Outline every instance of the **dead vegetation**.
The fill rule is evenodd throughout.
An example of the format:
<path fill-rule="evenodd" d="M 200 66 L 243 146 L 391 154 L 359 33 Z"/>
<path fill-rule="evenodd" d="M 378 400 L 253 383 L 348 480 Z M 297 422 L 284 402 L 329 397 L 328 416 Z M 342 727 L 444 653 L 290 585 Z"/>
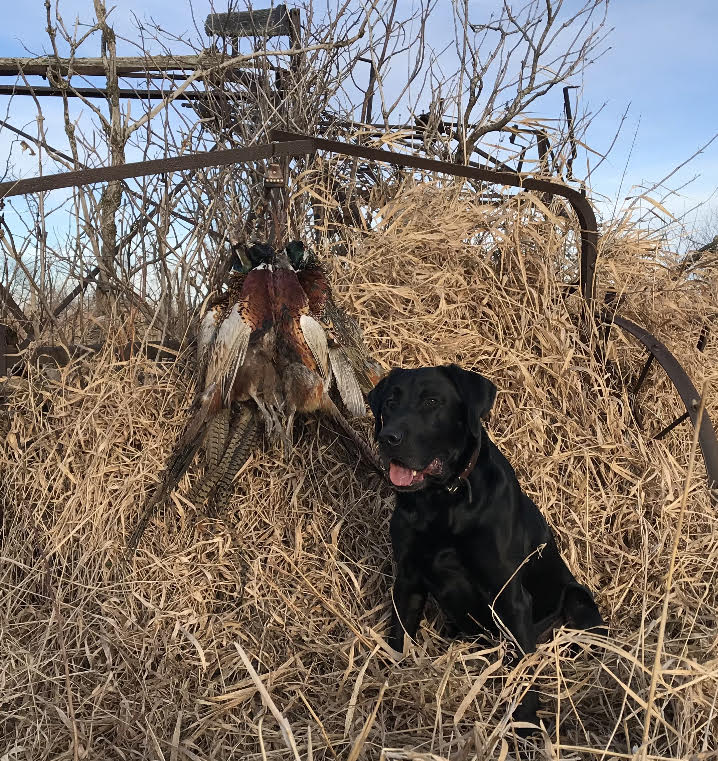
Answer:
<path fill-rule="evenodd" d="M 440 640 L 430 616 L 400 666 L 388 659 L 382 639 L 390 607 L 389 490 L 340 446 L 334 433 L 314 418 L 299 427 L 289 463 L 267 441 L 239 474 L 230 510 L 218 521 L 203 517 L 185 498 L 195 469 L 151 526 L 131 566 L 122 565 L 125 540 L 183 422 L 192 387 L 182 366 L 161 366 L 138 356 L 120 363 L 111 352 L 74 363 L 51 376 L 36 369 L 12 382 L 7 433 L 0 442 L 3 524 L 0 572 L 0 747 L 6 759 L 452 759 L 515 758 L 521 747 L 531 759 L 715 758 L 718 703 L 718 528 L 700 457 L 687 485 L 692 428 L 685 424 L 659 442 L 651 435 L 683 410 L 661 369 L 653 369 L 639 399 L 644 429 L 635 423 L 631 389 L 645 357 L 630 338 L 614 329 L 603 352 L 598 330 L 581 322 L 579 298 L 560 285 L 576 263 L 571 224 L 529 192 L 496 206 L 450 187 L 410 186 L 378 214 L 378 226 L 364 237 L 345 230 L 346 256 L 332 259 L 334 292 L 359 317 L 372 353 L 388 367 L 455 361 L 488 375 L 501 389 L 489 428 L 551 524 L 574 574 L 593 589 L 612 630 L 609 640 L 563 631 L 515 666 L 507 664 L 505 642 L 451 643 Z M 718 388 L 715 333 L 702 353 L 694 349 L 703 324 L 718 313 L 715 271 L 680 272 L 670 254 L 629 226 L 615 225 L 601 239 L 599 287 L 622 293 L 621 314 L 635 317 L 671 347 L 699 387 Z M 545 733 L 522 745 L 509 725 L 511 710 L 532 680 L 543 694 Z M 688 497 L 671 589 L 665 583 L 685 486 Z M 665 595 L 669 596 L 662 653 L 655 651 Z M 661 661 L 653 696 L 649 687 L 658 655 Z M 718 418 L 714 390 L 707 411 Z"/>

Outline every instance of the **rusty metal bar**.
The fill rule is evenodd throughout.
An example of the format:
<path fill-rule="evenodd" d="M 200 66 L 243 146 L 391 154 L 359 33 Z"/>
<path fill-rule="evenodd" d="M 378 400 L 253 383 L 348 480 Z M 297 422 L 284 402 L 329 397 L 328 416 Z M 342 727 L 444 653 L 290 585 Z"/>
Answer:
<path fill-rule="evenodd" d="M 314 138 L 274 129 L 270 134 L 273 141 L 298 141 L 303 138 L 311 141 L 314 149 L 394 164 L 399 166 L 453 175 L 490 183 L 555 194 L 564 197 L 571 205 L 578 218 L 581 231 L 581 287 L 584 297 L 589 304 L 593 302 L 597 238 L 597 224 L 595 214 L 589 202 L 577 191 L 561 183 L 520 175 L 510 172 L 479 168 L 408 155 L 321 138 Z"/>
<path fill-rule="evenodd" d="M 72 291 L 57 305 L 53 311 L 53 316 L 58 317 L 72 302 L 77 296 L 85 290 L 88 285 L 96 279 L 100 272 L 100 268 L 96 266 L 86 275 L 85 275 Z"/>
<path fill-rule="evenodd" d="M 574 129 L 574 120 L 569 93 L 569 89 L 578 89 L 577 85 L 568 85 L 563 87 L 564 111 L 567 120 L 568 136 L 571 149 L 570 154 L 567 160 L 567 179 L 574 180 L 572 169 L 573 163 L 577 157 L 577 151 L 575 134 Z"/>
<path fill-rule="evenodd" d="M 65 95 L 69 97 L 99 98 L 104 99 L 108 98 L 106 89 L 91 87 L 72 87 L 65 89 L 49 86 L 0 85 L 0 96 L 22 96 L 31 95 L 39 97 L 57 97 Z M 203 91 L 184 91 L 175 96 L 171 91 L 165 91 L 155 88 L 148 89 L 120 88 L 118 92 L 120 99 L 162 100 L 169 97 L 175 100 L 199 100 L 207 96 Z"/>
<path fill-rule="evenodd" d="M 0 128 L 5 128 L 64 160 L 77 166 L 81 169 L 89 169 L 86 165 L 76 161 L 73 157 L 55 148 L 44 141 L 25 132 L 15 127 L 5 120 L 0 119 Z M 151 217 L 159 208 L 159 202 L 151 202 L 153 207 L 144 212 L 142 219 L 145 226 Z M 172 216 L 194 226 L 195 221 L 173 210 L 169 210 Z M 136 230 L 132 229 L 118 242 L 118 249 L 123 248 L 126 243 L 135 234 Z M 131 188 L 127 188 L 127 192 L 136 199 L 144 200 L 143 195 Z M 187 184 L 187 180 L 183 179 L 170 193 L 169 198 Z M 209 230 L 209 236 L 216 235 L 213 231 Z M 216 150 L 214 146 L 210 151 Z"/>
<path fill-rule="evenodd" d="M 51 86 L 40 86 L 9 84 L 0 84 L 0 96 L 71 97 L 76 97 L 105 99 L 108 97 L 106 87 L 73 86 L 62 88 Z M 157 88 L 118 88 L 119 99 L 152 100 L 170 99 L 180 101 L 203 101 L 211 99 L 213 95 L 212 91 L 204 90 L 186 90 L 177 94 L 171 90 L 164 90 Z M 232 73 L 232 81 L 241 85 L 250 87 L 257 86 L 257 75 L 253 72 L 242 72 Z"/>
<path fill-rule="evenodd" d="M 564 197 L 571 205 L 578 218 L 581 232 L 581 251 L 580 278 L 582 294 L 589 304 L 593 303 L 597 237 L 597 221 L 591 205 L 580 193 L 564 184 L 503 171 L 499 171 L 456 164 L 336 141 L 280 131 L 272 131 L 271 137 L 274 142 L 268 145 L 211 152 L 200 152 L 190 155 L 132 163 L 119 166 L 77 171 L 24 180 L 0 183 L 0 198 L 85 184 L 124 179 L 152 174 L 247 162 L 276 157 L 284 157 L 308 154 L 320 150 L 378 161 L 404 167 L 454 175 L 483 182 L 555 194 Z"/>
<path fill-rule="evenodd" d="M 655 358 L 653 354 L 649 352 L 648 357 L 636 382 L 633 389 L 633 397 L 632 409 L 637 426 L 641 429 L 643 428 L 643 418 L 638 399 L 638 394 L 646 378 Z"/>
<path fill-rule="evenodd" d="M 655 358 L 653 354 L 649 353 L 648 359 L 645 363 L 643 368 L 634 386 L 633 393 L 637 394 L 645 380 Z"/>
<path fill-rule="evenodd" d="M 34 335 L 34 327 L 14 301 L 8 290 L 0 283 L 0 306 L 5 302 L 7 306 L 26 332 L 27 336 L 18 347 L 22 350 L 28 346 Z M 100 271 L 99 266 L 90 271 L 60 303 L 53 311 L 54 317 L 58 317 L 97 277 Z M 150 207 L 143 212 L 143 216 L 138 219 L 118 243 L 118 250 L 122 250 L 137 233 L 146 227 L 152 217 L 160 209 L 160 201 L 150 202 Z M 27 140 L 71 163 L 75 163 L 73 157 L 57 149 L 45 142 L 15 127 L 8 122 L 0 119 L 0 127 L 4 127 Z M 185 177 L 173 187 L 167 197 L 171 199 L 186 186 L 189 180 Z M 195 224 L 193 220 L 171 209 L 173 216 L 189 224 Z M 142 195 L 128 187 L 128 192 L 136 198 L 142 199 Z M 222 238 L 212 230 L 207 230 L 209 237 Z M 218 147 L 214 146 L 209 152 L 215 152 Z M 79 164 L 84 169 L 88 168 L 84 165 Z"/>
<path fill-rule="evenodd" d="M 633 389 L 634 396 L 636 396 L 644 382 L 646 377 L 655 357 L 649 350 L 648 358 Z M 656 441 L 662 439 L 675 428 L 690 417 L 687 412 L 680 416 L 653 437 Z M 703 352 L 710 333 L 710 327 L 706 323 L 702 327 L 696 346 L 698 352 Z M 638 401 L 636 397 L 633 403 L 634 416 L 639 427 L 642 427 L 642 418 Z"/>
<path fill-rule="evenodd" d="M 205 168 L 211 166 L 220 166 L 266 159 L 279 155 L 299 155 L 313 152 L 312 141 L 306 139 L 288 143 L 281 147 L 273 143 L 245 148 L 198 152 L 193 154 L 126 164 L 117 166 L 74 171 L 21 180 L 0 183 L 0 198 L 77 186 L 125 179 L 156 174 Z"/>

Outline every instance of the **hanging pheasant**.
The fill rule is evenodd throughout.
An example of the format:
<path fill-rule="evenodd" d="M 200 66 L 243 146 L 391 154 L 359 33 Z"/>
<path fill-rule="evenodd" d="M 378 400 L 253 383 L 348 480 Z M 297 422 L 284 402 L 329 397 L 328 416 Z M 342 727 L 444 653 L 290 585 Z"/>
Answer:
<path fill-rule="evenodd" d="M 198 340 L 198 391 L 190 411 L 190 418 L 169 461 L 157 490 L 146 504 L 138 524 L 129 541 L 130 553 L 135 549 L 156 507 L 169 496 L 203 444 L 207 468 L 188 496 L 198 506 L 211 497 L 215 511 L 223 506 L 229 497 L 234 476 L 248 458 L 263 422 L 268 434 L 277 434 L 287 450 L 291 447 L 291 433 L 296 413 L 324 412 L 334 419 L 354 442 L 366 460 L 382 472 L 371 450 L 352 428 L 329 394 L 334 384 L 346 412 L 353 417 L 365 414 L 364 397 L 384 373 L 379 365 L 367 356 L 358 323 L 335 304 L 325 270 L 315 256 L 296 240 L 278 252 L 261 243 L 248 248 L 245 261 L 235 258 L 226 293 L 210 305 L 200 324 Z"/>

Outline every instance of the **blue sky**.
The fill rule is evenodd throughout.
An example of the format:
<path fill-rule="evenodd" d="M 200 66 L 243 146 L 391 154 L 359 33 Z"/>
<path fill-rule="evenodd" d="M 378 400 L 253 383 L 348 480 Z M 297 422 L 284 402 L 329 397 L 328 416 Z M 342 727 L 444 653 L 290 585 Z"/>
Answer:
<path fill-rule="evenodd" d="M 714 37 L 718 27 L 718 3 L 713 0 L 690 0 L 681 4 L 671 0 L 615 0 L 609 8 L 608 25 L 614 28 L 606 41 L 606 54 L 585 73 L 579 93 L 580 106 L 597 112 L 586 140 L 596 152 L 607 151 L 627 107 L 629 112 L 612 153 L 592 178 L 594 199 L 603 198 L 601 206 L 606 211 L 636 191 L 633 186 L 652 186 L 718 133 L 718 55 Z M 0 56 L 26 55 L 25 47 L 38 54 L 47 50 L 44 3 L 40 0 L 21 3 L 5 0 L 0 35 Z M 177 35 L 197 37 L 188 3 L 165 0 L 124 0 L 116 4 L 112 19 L 119 34 L 136 40 L 137 34 L 133 14 L 141 21 L 150 18 Z M 694 182 L 664 203 L 676 215 L 682 215 L 696 203 L 713 197 L 711 204 L 718 209 L 718 139 L 703 154 L 669 180 L 668 187 L 677 188 L 695 176 Z M 85 19 L 92 17 L 92 0 L 61 0 L 60 7 L 68 27 L 76 16 Z M 32 119 L 32 103 L 14 99 L 8 118 L 19 127 Z M 554 118 L 561 113 L 560 89 L 554 97 L 539 102 L 533 115 Z M 200 25 L 209 9 L 209 0 L 194 0 L 194 17 Z M 10 141 L 0 131 L 0 161 L 4 164 Z M 493 0 L 476 0 L 476 13 L 493 6 Z M 121 55 L 134 53 L 130 42 L 119 42 Z M 581 151 L 576 168 L 586 169 L 586 153 Z M 8 98 L 0 97 L 0 115 L 5 118 Z M 25 176 L 35 173 L 33 164 L 25 164 L 20 173 Z M 57 142 L 58 147 L 67 147 L 61 128 Z M 442 13 L 438 14 L 436 32 L 440 30 Z M 85 55 L 97 55 L 96 49 L 87 49 Z M 654 191 L 651 197 L 662 198 L 661 190 Z M 566 0 L 567 7 L 576 4 L 573 0 Z M 52 109 L 50 122 L 57 112 Z"/>

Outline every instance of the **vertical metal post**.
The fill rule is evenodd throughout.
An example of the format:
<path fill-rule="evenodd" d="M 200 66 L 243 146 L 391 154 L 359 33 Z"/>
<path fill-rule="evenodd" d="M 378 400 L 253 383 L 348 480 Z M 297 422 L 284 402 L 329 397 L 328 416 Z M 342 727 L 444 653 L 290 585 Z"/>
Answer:
<path fill-rule="evenodd" d="M 563 87 L 564 108 L 567 124 L 569 141 L 571 146 L 571 151 L 567 161 L 567 179 L 573 181 L 574 179 L 572 171 L 573 163 L 577 156 L 576 142 L 574 128 L 574 122 L 569 93 L 569 89 L 577 89 L 578 86 L 568 86 Z"/>

